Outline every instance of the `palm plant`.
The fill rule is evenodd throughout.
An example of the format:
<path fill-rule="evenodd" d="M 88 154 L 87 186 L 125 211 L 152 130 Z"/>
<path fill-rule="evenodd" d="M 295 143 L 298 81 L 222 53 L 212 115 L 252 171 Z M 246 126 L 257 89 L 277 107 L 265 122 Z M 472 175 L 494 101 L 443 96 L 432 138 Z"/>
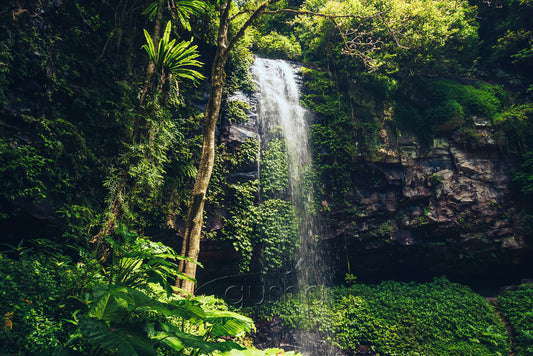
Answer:
<path fill-rule="evenodd" d="M 186 30 L 191 31 L 191 26 L 189 22 L 191 15 L 196 15 L 200 14 L 202 10 L 204 10 L 206 6 L 205 2 L 197 0 L 170 0 L 168 4 L 173 16 L 177 19 L 181 26 Z M 149 5 L 143 13 L 147 15 L 151 18 L 155 17 L 158 7 L 158 1 L 154 1 Z"/>
<path fill-rule="evenodd" d="M 192 41 L 184 41 L 177 43 L 175 39 L 170 42 L 171 22 L 169 21 L 166 26 L 163 36 L 159 42 L 157 50 L 148 31 L 144 30 L 147 43 L 143 47 L 146 51 L 151 61 L 154 63 L 156 72 L 161 72 L 161 85 L 164 80 L 165 74 L 174 75 L 176 78 L 189 79 L 195 82 L 204 78 L 202 74 L 190 67 L 200 67 L 204 64 L 196 59 L 199 57 L 196 45 L 191 45 Z"/>

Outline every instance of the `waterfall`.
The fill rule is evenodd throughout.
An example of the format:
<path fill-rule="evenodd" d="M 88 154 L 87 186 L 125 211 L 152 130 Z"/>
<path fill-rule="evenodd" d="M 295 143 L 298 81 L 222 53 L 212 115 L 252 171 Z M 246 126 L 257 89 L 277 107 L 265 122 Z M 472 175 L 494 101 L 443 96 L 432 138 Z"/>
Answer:
<path fill-rule="evenodd" d="M 313 207 L 313 193 L 311 176 L 313 171 L 309 139 L 309 128 L 308 121 L 311 116 L 309 112 L 300 105 L 300 93 L 299 88 L 300 74 L 297 66 L 288 61 L 256 58 L 251 70 L 257 86 L 256 101 L 260 129 L 261 141 L 266 142 L 272 131 L 281 131 L 281 135 L 284 140 L 287 152 L 289 176 L 289 184 L 288 189 L 290 200 L 295 210 L 300 238 L 299 246 L 294 264 L 300 289 L 306 286 L 326 283 L 327 270 L 323 255 L 317 246 L 318 238 L 318 232 L 316 218 Z"/>
<path fill-rule="evenodd" d="M 299 240 L 291 270 L 296 273 L 297 287 L 301 303 L 309 308 L 317 303 L 324 303 L 326 298 L 325 289 L 320 287 L 329 284 L 333 273 L 320 240 L 316 213 L 318 209 L 314 206 L 312 158 L 309 139 L 309 121 L 312 117 L 311 113 L 300 105 L 300 87 L 301 75 L 297 66 L 287 61 L 256 58 L 251 71 L 257 86 L 256 93 L 253 100 L 258 120 L 261 151 L 267 148 L 269 140 L 281 137 L 285 144 L 288 175 L 288 183 L 284 190 L 284 199 L 290 200 L 296 219 Z M 297 344 L 293 346 L 304 355 L 334 354 L 316 333 L 300 331 L 291 337 Z M 295 292 L 289 287 L 285 292 L 290 293 Z"/>

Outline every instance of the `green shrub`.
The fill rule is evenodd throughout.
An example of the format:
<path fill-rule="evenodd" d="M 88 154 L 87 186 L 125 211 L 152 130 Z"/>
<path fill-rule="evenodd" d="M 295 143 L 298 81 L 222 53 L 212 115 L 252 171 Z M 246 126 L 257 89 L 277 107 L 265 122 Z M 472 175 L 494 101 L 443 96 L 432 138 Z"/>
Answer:
<path fill-rule="evenodd" d="M 449 80 L 438 80 L 431 83 L 430 90 L 434 104 L 441 105 L 445 103 L 454 101 L 461 105 L 465 115 L 479 115 L 489 119 L 494 118 L 502 109 L 503 105 L 499 98 L 504 98 L 505 96 L 502 88 L 485 83 L 479 83 L 476 87 L 469 85 L 465 85 Z M 457 110 L 457 106 L 448 104 L 448 108 L 453 111 Z"/>
<path fill-rule="evenodd" d="M 496 128 L 496 139 L 500 145 L 505 147 L 507 151 L 514 153 L 522 154 L 531 149 L 531 140 L 533 137 L 533 127 L 532 123 L 533 115 L 533 104 L 529 103 L 521 105 L 515 105 L 508 108 L 499 114 L 494 118 L 493 123 Z"/>
<path fill-rule="evenodd" d="M 267 35 L 256 38 L 255 43 L 256 51 L 262 55 L 274 58 L 284 58 L 293 60 L 298 58 L 301 56 L 302 52 L 300 45 L 296 40 L 294 36 L 288 37 L 273 31 Z"/>
<path fill-rule="evenodd" d="M 369 345 L 377 353 L 389 355 L 509 355 L 508 339 L 504 325 L 490 305 L 481 297 L 465 286 L 449 282 L 444 278 L 437 278 L 433 282 L 421 284 L 388 281 L 376 286 L 356 284 L 348 288 L 340 287 L 329 289 L 325 295 L 329 297 L 309 299 L 309 293 L 304 292 L 285 297 L 280 303 L 266 307 L 260 315 L 264 317 L 279 316 L 286 326 L 299 329 L 320 331 L 330 342 L 348 350 L 355 350 L 361 345 Z"/>
<path fill-rule="evenodd" d="M 465 121 L 465 114 L 461 105 L 457 101 L 453 100 L 447 100 L 440 105 L 429 109 L 425 113 L 427 118 L 433 125 L 437 126 L 437 131 L 446 131 L 460 127 Z"/>
<path fill-rule="evenodd" d="M 514 337 L 516 342 L 515 347 L 517 356 L 533 355 L 533 284 L 521 286 L 517 291 L 508 291 L 498 297 L 498 304 L 504 316 L 509 322 L 513 330 Z"/>
<path fill-rule="evenodd" d="M 67 189 L 71 183 L 67 179 L 61 180 L 66 175 L 61 175 L 53 159 L 46 155 L 44 151 L 23 142 L 17 139 L 12 139 L 0 138 L 0 176 L 0 201 L 14 202 L 22 200 L 37 203 L 55 193 Z M 13 213 L 12 211 L 0 212 L 1 214 L 7 217 Z M 60 146 L 59 140 L 52 142 Z"/>
<path fill-rule="evenodd" d="M 89 289 L 96 282 L 93 278 L 94 272 L 87 265 L 82 263 L 74 264 L 69 258 L 58 255 L 48 256 L 37 254 L 31 256 L 24 252 L 17 261 L 0 254 L 0 314 L 4 319 L 3 325 L 0 331 L 0 354 L 18 355 L 39 354 L 64 344 L 77 327 L 68 320 L 80 311 L 85 311 L 86 307 L 78 298 L 83 299 L 83 292 Z"/>
<path fill-rule="evenodd" d="M 226 117 L 230 123 L 237 123 L 237 124 L 246 122 L 248 119 L 248 113 L 250 109 L 250 105 L 248 103 L 238 100 L 234 100 L 226 102 L 225 109 Z"/>
<path fill-rule="evenodd" d="M 389 99 L 394 96 L 398 89 L 398 82 L 394 79 L 388 76 L 378 74 L 374 73 L 362 73 L 360 74 L 356 74 L 354 79 L 358 86 L 369 92 L 376 100 L 384 100 Z"/>

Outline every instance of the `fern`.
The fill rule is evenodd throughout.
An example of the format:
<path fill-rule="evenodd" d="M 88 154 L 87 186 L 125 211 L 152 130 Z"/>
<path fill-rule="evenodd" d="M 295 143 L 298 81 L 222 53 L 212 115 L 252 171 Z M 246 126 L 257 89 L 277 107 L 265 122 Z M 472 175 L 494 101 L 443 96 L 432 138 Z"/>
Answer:
<path fill-rule="evenodd" d="M 200 14 L 206 7 L 204 2 L 197 0 L 173 0 L 171 3 L 172 14 L 178 21 L 183 28 L 191 32 L 191 26 L 189 21 L 191 16 Z M 150 19 L 154 19 L 157 12 L 158 6 L 158 2 L 154 1 L 147 7 L 143 13 L 144 15 L 148 15 Z"/>
<path fill-rule="evenodd" d="M 177 43 L 175 39 L 169 42 L 171 29 L 171 22 L 169 21 L 166 26 L 164 34 L 159 42 L 157 51 L 150 35 L 145 28 L 144 33 L 147 43 L 141 47 L 147 52 L 150 59 L 154 64 L 157 72 L 166 70 L 170 73 L 180 78 L 192 80 L 195 83 L 204 78 L 202 74 L 190 67 L 200 67 L 204 64 L 196 59 L 199 57 L 196 45 L 191 45 L 192 41 L 184 41 Z"/>

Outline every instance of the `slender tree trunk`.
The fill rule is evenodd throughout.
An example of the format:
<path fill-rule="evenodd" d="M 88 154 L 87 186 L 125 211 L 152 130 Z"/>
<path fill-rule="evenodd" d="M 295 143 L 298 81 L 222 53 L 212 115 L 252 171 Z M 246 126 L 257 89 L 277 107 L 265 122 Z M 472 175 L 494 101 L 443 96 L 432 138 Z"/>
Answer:
<path fill-rule="evenodd" d="M 142 114 L 144 106 L 143 107 L 144 101 L 152 85 L 153 78 L 155 71 L 155 63 L 150 60 L 146 71 L 144 84 L 143 89 L 141 93 L 138 106 L 132 134 L 132 142 L 134 143 L 139 140 L 140 133 L 139 133 L 142 123 Z M 158 6 L 156 15 L 155 19 L 153 36 L 152 40 L 157 49 L 160 38 L 160 34 L 162 19 L 164 0 L 158 0 Z"/>
<path fill-rule="evenodd" d="M 225 1 L 221 6 L 220 13 L 220 25 L 217 40 L 217 50 L 212 68 L 210 93 L 205 113 L 203 133 L 203 144 L 200 162 L 191 197 L 187 219 L 185 233 L 182 245 L 181 254 L 197 262 L 200 249 L 201 232 L 203 224 L 203 211 L 206 194 L 214 166 L 215 152 L 215 137 L 216 125 L 220 113 L 225 77 L 225 72 L 224 68 L 228 58 L 227 45 L 227 37 L 229 26 L 229 1 Z M 179 271 L 190 277 L 195 278 L 197 265 L 189 261 L 181 260 L 179 267 Z M 187 293 L 194 295 L 194 283 L 181 279 L 177 279 L 175 284 Z"/>
<path fill-rule="evenodd" d="M 201 231 L 203 224 L 203 210 L 206 194 L 214 165 L 215 149 L 215 130 L 221 107 L 223 90 L 225 81 L 225 72 L 224 68 L 230 53 L 240 38 L 244 35 L 245 31 L 266 9 L 270 5 L 281 0 L 267 0 L 257 7 L 250 17 L 228 43 L 228 34 L 231 20 L 230 15 L 230 8 L 232 0 L 221 0 L 219 28 L 217 39 L 217 49 L 211 74 L 211 84 L 210 93 L 204 119 L 203 144 L 200 162 L 191 197 L 184 238 L 182 244 L 181 255 L 188 257 L 193 261 L 197 261 L 200 250 Z M 184 260 L 179 263 L 179 271 L 192 278 L 196 278 L 196 263 Z M 175 285 L 187 293 L 193 296 L 194 290 L 194 283 L 178 278 Z"/>

